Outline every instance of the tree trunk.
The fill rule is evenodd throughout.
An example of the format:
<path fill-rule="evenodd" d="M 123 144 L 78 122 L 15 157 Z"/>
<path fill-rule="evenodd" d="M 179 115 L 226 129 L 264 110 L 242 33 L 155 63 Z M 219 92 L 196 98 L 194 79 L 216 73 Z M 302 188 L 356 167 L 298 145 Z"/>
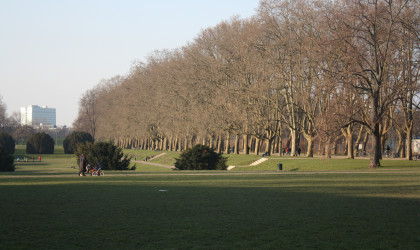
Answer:
<path fill-rule="evenodd" d="M 405 151 L 407 144 L 406 145 L 406 140 L 405 133 L 400 130 L 401 129 L 396 129 L 396 130 L 398 137 L 397 154 L 399 157 L 404 158 L 406 157 Z"/>
<path fill-rule="evenodd" d="M 147 138 L 145 139 L 144 148 L 145 150 L 149 150 L 149 138 Z"/>
<path fill-rule="evenodd" d="M 173 151 L 173 136 L 170 136 L 169 141 L 169 149 L 167 150 L 172 151 Z"/>
<path fill-rule="evenodd" d="M 406 152 L 407 150 L 406 159 L 408 160 L 412 160 L 412 154 L 413 156 L 412 147 L 412 137 L 413 131 L 412 126 L 408 126 L 406 130 Z"/>
<path fill-rule="evenodd" d="M 405 133 L 401 132 L 397 129 L 398 139 L 398 144 L 397 153 L 399 157 L 404 158 L 406 157 L 406 153 L 405 149 L 407 148 L 407 138 L 405 137 Z"/>
<path fill-rule="evenodd" d="M 178 144 L 179 142 L 179 138 L 177 137 L 175 137 L 174 146 L 174 151 L 178 151 L 180 148 Z"/>
<path fill-rule="evenodd" d="M 225 142 L 225 154 L 229 154 L 230 147 L 229 143 L 230 139 L 230 134 L 228 133 L 225 135 L 227 136 Z"/>
<path fill-rule="evenodd" d="M 362 148 L 362 152 L 363 154 L 366 153 L 367 144 L 369 139 L 369 134 L 367 130 L 363 141 Z"/>
<path fill-rule="evenodd" d="M 255 137 L 251 136 L 250 151 L 251 152 L 255 152 Z"/>
<path fill-rule="evenodd" d="M 212 149 L 214 149 L 214 137 L 215 136 L 211 135 L 209 137 L 209 147 Z"/>
<path fill-rule="evenodd" d="M 220 153 L 218 154 L 222 153 L 223 139 L 221 135 L 220 135 L 216 138 L 218 138 L 217 141 L 217 153 Z"/>
<path fill-rule="evenodd" d="M 189 149 L 190 149 L 195 145 L 194 140 L 194 136 L 192 136 L 189 143 L 188 148 Z"/>
<path fill-rule="evenodd" d="M 266 155 L 271 155 L 272 143 L 273 139 L 266 139 L 266 142 L 267 146 L 265 152 Z"/>
<path fill-rule="evenodd" d="M 380 143 L 381 137 L 379 129 L 379 124 L 376 124 L 372 132 L 372 146 L 370 160 L 369 168 L 376 168 L 382 166 L 380 165 L 381 153 L 381 141 Z"/>
<path fill-rule="evenodd" d="M 254 151 L 255 155 L 259 155 L 260 151 L 259 153 L 260 147 L 260 140 L 261 139 L 257 138 L 255 140 L 255 149 Z"/>
<path fill-rule="evenodd" d="M 336 136 L 333 141 L 332 148 L 332 155 L 337 155 L 337 148 L 338 140 L 339 140 L 341 136 Z"/>
<path fill-rule="evenodd" d="M 277 135 L 276 137 L 272 139 L 272 145 L 271 154 L 269 155 L 274 155 L 276 151 L 277 146 L 278 147 L 277 143 L 278 139 L 277 141 Z"/>
<path fill-rule="evenodd" d="M 307 139 L 307 150 L 306 157 L 308 157 L 312 158 L 314 155 L 314 142 L 313 137 L 309 137 L 305 139 Z"/>
<path fill-rule="evenodd" d="M 244 149 L 244 154 L 249 155 L 249 136 L 246 134 L 244 134 L 243 137 L 243 141 L 244 141 L 243 145 Z"/>
<path fill-rule="evenodd" d="M 313 157 L 314 153 L 313 151 L 314 149 L 314 144 L 315 136 L 311 135 L 313 134 L 308 134 L 304 132 L 303 135 L 307 142 L 307 148 L 306 157 Z"/>
<path fill-rule="evenodd" d="M 235 138 L 235 145 L 234 152 L 235 154 L 239 154 L 239 143 L 240 135 L 236 135 Z"/>
<path fill-rule="evenodd" d="M 348 125 L 345 129 L 342 130 L 342 134 L 344 135 L 346 141 L 347 151 L 347 158 L 350 159 L 354 159 L 354 152 L 353 147 L 354 149 L 353 138 L 353 127 L 352 125 Z M 360 137 L 360 134 L 359 135 Z"/>
<path fill-rule="evenodd" d="M 370 98 L 371 110 L 369 115 L 369 119 L 370 127 L 372 134 L 372 146 L 370 160 L 369 168 L 375 168 L 380 167 L 381 151 L 381 136 L 380 123 L 381 123 L 379 115 L 380 88 L 380 81 L 376 81 L 378 82 L 372 84 L 372 92 Z"/>
<path fill-rule="evenodd" d="M 361 125 L 356 142 L 354 148 L 353 156 L 357 156 L 357 152 L 359 148 L 359 145 L 361 140 L 361 136 L 363 132 L 364 128 L 364 127 L 365 126 Z"/>
<path fill-rule="evenodd" d="M 163 150 L 167 151 L 168 149 L 168 140 L 166 136 L 164 139 L 163 148 Z"/>
<path fill-rule="evenodd" d="M 295 156 L 296 155 L 296 151 L 297 141 L 298 135 L 297 130 L 293 129 L 291 129 L 291 156 Z"/>
<path fill-rule="evenodd" d="M 331 139 L 332 138 L 328 137 L 325 142 L 325 157 L 327 158 L 331 158 Z"/>

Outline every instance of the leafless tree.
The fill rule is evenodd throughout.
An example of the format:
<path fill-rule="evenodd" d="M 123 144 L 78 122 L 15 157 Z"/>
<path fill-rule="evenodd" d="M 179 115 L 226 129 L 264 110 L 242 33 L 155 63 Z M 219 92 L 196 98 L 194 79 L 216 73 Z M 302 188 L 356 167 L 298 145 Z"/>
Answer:
<path fill-rule="evenodd" d="M 407 7 L 407 1 L 363 1 L 343 1 L 339 2 L 331 12 L 335 23 L 330 25 L 334 32 L 336 41 L 335 46 L 341 46 L 342 55 L 348 62 L 351 67 L 351 71 L 357 80 L 349 82 L 352 88 L 358 91 L 358 94 L 366 99 L 366 104 L 358 121 L 364 125 L 369 129 L 372 136 L 372 150 L 370 164 L 372 168 L 380 166 L 381 152 L 381 124 L 385 116 L 389 115 L 389 107 L 394 104 L 398 95 L 404 87 L 398 82 L 393 81 L 389 79 L 389 71 L 396 48 L 398 31 L 401 27 L 403 10 Z"/>
<path fill-rule="evenodd" d="M 418 89 L 418 16 L 413 6 L 418 6 L 418 1 L 365 1 L 359 0 L 326 2 L 305 0 L 262 0 L 255 16 L 247 19 L 233 18 L 201 31 L 193 41 L 178 49 L 154 51 L 145 62 L 136 62 L 127 76 L 103 82 L 83 95 L 80 102 L 80 110 L 76 125 L 102 139 L 111 138 L 118 146 L 160 149 L 181 150 L 198 143 L 207 144 L 221 152 L 228 152 L 234 147 L 234 153 L 239 153 L 242 148 L 246 155 L 252 150 L 257 154 L 262 150 L 269 154 L 282 148 L 282 128 L 287 128 L 290 132 L 292 155 L 298 147 L 301 135 L 307 142 L 307 156 L 313 157 L 313 146 L 315 141 L 322 141 L 329 157 L 331 143 L 344 134 L 349 158 L 354 158 L 354 132 L 358 131 L 356 142 L 366 144 L 369 134 L 372 139 L 371 167 L 380 166 L 381 148 L 388 132 L 397 122 L 406 129 L 403 133 L 409 134 L 410 124 L 414 122 Z"/>

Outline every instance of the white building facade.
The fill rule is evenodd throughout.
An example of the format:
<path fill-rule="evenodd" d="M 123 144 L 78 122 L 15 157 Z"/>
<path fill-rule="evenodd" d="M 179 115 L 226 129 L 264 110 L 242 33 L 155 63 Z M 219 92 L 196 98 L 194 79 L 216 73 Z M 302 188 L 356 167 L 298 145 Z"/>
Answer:
<path fill-rule="evenodd" d="M 37 105 L 30 105 L 26 107 L 21 107 L 21 125 L 34 126 L 34 127 L 43 126 L 53 127 L 56 126 L 56 109 L 54 108 L 48 108 L 47 106 L 43 106 L 41 107 Z"/>

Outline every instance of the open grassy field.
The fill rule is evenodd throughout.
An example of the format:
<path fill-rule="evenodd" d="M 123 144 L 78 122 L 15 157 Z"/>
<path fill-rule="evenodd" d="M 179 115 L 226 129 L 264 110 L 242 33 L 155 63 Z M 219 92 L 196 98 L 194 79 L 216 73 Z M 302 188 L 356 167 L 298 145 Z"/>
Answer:
<path fill-rule="evenodd" d="M 276 171 L 278 168 L 277 164 L 282 163 L 284 171 L 368 171 L 369 159 L 367 158 L 347 159 L 340 157 L 336 157 L 329 159 L 321 157 L 310 158 L 302 157 L 286 157 L 272 156 L 266 157 L 268 160 L 256 166 L 248 166 L 263 157 L 256 155 L 229 154 L 231 155 L 223 155 L 228 158 L 227 165 L 232 166 L 236 166 L 232 171 Z M 131 156 L 135 156 L 137 160 L 144 160 L 148 156 L 155 156 L 164 153 L 164 155 L 150 161 L 152 162 L 172 166 L 175 164 L 175 159 L 180 156 L 180 152 L 176 152 L 136 150 L 125 150 L 125 153 Z M 401 159 L 391 158 L 385 158 L 381 161 L 382 167 L 377 171 L 386 170 L 415 169 L 420 171 L 420 161 L 409 161 Z M 145 167 L 140 164 L 140 168 Z"/>
<path fill-rule="evenodd" d="M 404 161 L 392 161 L 390 165 L 378 170 L 358 169 L 340 158 L 326 164 L 320 159 L 315 159 L 314 167 L 321 171 L 306 170 L 305 159 L 289 159 L 290 169 L 282 172 L 271 170 L 271 163 L 261 170 L 253 167 L 238 167 L 239 171 L 175 171 L 137 163 L 137 171 L 106 171 L 105 176 L 97 177 L 79 177 L 76 170 L 69 167 L 76 164 L 74 156 L 67 156 L 59 152 L 54 155 L 43 157 L 42 162 L 19 164 L 14 173 L 0 173 L 0 249 L 191 249 L 366 249 L 417 249 L 420 245 L 420 166 L 402 166 Z M 333 172 L 327 164 L 350 166 Z M 235 161 L 244 162 L 250 159 L 238 157 Z M 279 159 L 270 159 L 274 165 Z"/>

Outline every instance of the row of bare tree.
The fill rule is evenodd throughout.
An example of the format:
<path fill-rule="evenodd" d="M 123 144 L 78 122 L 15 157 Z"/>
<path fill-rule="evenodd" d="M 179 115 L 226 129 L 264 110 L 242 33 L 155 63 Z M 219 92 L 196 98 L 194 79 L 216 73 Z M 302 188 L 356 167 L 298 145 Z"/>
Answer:
<path fill-rule="evenodd" d="M 253 18 L 245 19 L 234 18 L 202 31 L 195 40 L 181 48 L 169 51 L 157 51 L 144 63 L 136 63 L 126 77 L 119 76 L 103 81 L 80 98 L 78 115 L 73 128 L 89 132 L 97 139 L 111 139 L 122 146 L 147 147 L 175 150 L 183 149 L 197 142 L 207 143 L 220 151 L 232 149 L 237 154 L 241 147 L 246 154 L 251 150 L 258 153 L 262 142 L 266 142 L 264 152 L 281 152 L 287 143 L 283 140 L 285 127 L 289 132 L 287 142 L 293 156 L 299 148 L 300 137 L 305 139 L 307 157 L 313 157 L 315 141 L 322 144 L 327 155 L 331 152 L 330 145 L 340 136 L 345 136 L 348 158 L 354 158 L 355 138 L 360 141 L 362 130 L 369 134 L 372 149 L 370 167 L 379 167 L 387 133 L 392 129 L 398 132 L 401 142 L 406 142 L 407 159 L 412 159 L 411 140 L 415 126 L 415 117 L 419 110 L 420 36 L 420 0 L 347 0 L 325 1 L 295 0 L 262 0 Z M 234 135 L 236 139 L 233 144 L 228 144 Z"/>

